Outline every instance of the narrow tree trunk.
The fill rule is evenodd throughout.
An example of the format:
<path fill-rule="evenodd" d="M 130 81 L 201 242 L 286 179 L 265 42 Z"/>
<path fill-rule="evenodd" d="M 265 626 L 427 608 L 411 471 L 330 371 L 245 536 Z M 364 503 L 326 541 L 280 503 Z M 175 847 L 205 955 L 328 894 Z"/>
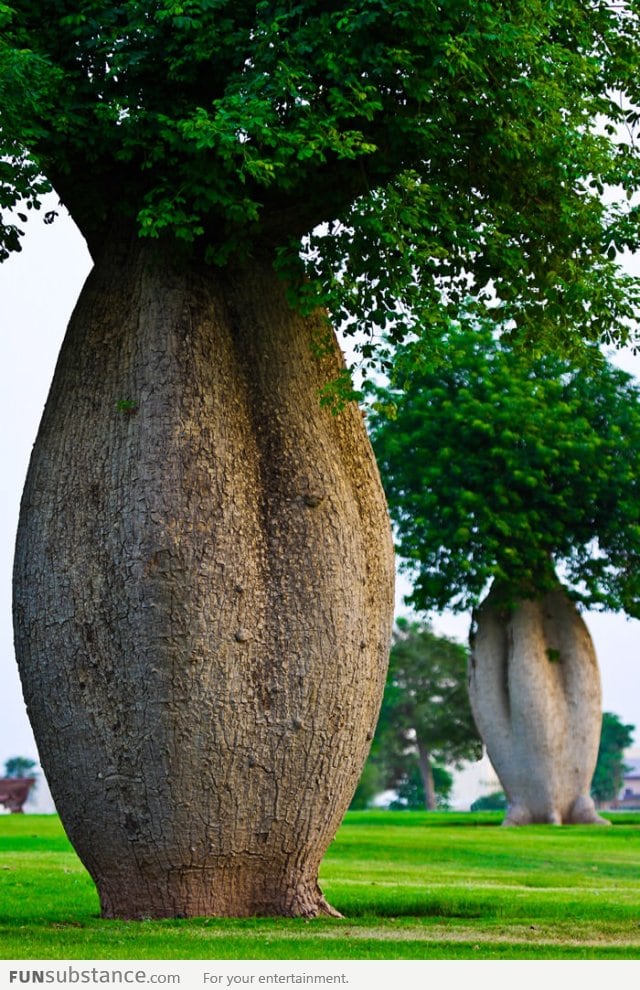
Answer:
<path fill-rule="evenodd" d="M 322 315 L 305 318 L 293 313 L 268 261 L 226 272 L 187 266 L 150 243 L 109 244 L 88 280 L 68 329 L 31 462 L 21 510 L 15 565 L 14 635 L 25 696 L 48 782 L 69 837 L 97 885 L 106 917 L 282 914 L 311 916 L 330 910 L 317 886 L 318 867 L 354 792 L 372 737 L 384 685 L 393 610 L 393 556 L 385 503 L 360 411 L 351 404 L 337 415 L 319 405 L 318 389 L 338 373 L 341 359 L 333 337 L 330 356 L 314 358 L 310 339 L 326 330 Z"/>
<path fill-rule="evenodd" d="M 470 699 L 477 727 L 509 802 L 505 825 L 537 823 L 607 824 L 597 815 L 589 791 L 597 757 L 601 725 L 601 693 L 598 666 L 590 635 L 577 610 L 560 587 L 537 600 L 520 601 L 513 610 L 505 610 L 499 593 L 493 588 L 478 612 L 469 670 Z"/>
<path fill-rule="evenodd" d="M 417 742 L 418 760 L 419 768 L 425 796 L 425 807 L 427 811 L 437 810 L 437 801 L 431 761 L 429 752 L 422 742 L 418 738 Z"/>

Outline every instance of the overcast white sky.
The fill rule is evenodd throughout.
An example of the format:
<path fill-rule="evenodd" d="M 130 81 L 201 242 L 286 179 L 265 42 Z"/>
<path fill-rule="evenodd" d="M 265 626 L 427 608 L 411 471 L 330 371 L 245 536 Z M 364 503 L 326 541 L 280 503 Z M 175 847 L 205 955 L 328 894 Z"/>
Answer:
<path fill-rule="evenodd" d="M 11 617 L 11 568 L 20 497 L 29 458 L 67 322 L 91 263 L 84 242 L 67 217 L 60 216 L 51 227 L 43 226 L 40 215 L 30 222 L 22 253 L 0 265 L 0 419 L 2 426 L 0 453 L 0 676 L 0 772 L 7 757 L 18 755 L 39 758 L 25 711 L 14 657 Z M 601 667 L 604 709 L 615 712 L 624 721 L 637 726 L 636 741 L 640 745 L 640 622 L 619 616 L 585 614 L 595 644 Z M 436 631 L 465 641 L 469 622 L 465 616 L 435 620 Z M 625 366 L 640 373 L 640 361 L 626 361 Z"/>

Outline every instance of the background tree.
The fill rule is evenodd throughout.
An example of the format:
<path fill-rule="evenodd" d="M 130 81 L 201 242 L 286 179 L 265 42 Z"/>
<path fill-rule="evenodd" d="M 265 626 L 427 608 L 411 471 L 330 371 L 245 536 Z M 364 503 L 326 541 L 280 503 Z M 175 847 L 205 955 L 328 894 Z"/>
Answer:
<path fill-rule="evenodd" d="M 17 778 L 33 776 L 38 764 L 32 759 L 18 756 L 7 759 L 4 766 L 4 776 L 7 778 Z"/>
<path fill-rule="evenodd" d="M 487 811 L 506 811 L 507 807 L 506 797 L 502 791 L 497 791 L 490 794 L 482 796 L 475 800 L 470 806 L 470 811 L 474 812 Z"/>
<path fill-rule="evenodd" d="M 481 754 L 481 744 L 473 721 L 466 686 L 467 651 L 460 643 L 435 635 L 429 626 L 399 618 L 395 629 L 382 708 L 369 762 L 379 769 L 378 790 L 396 789 L 400 805 L 407 807 L 421 806 L 433 810 L 448 797 L 453 781 L 445 766 L 459 766 L 463 761 L 478 759 Z"/>
<path fill-rule="evenodd" d="M 97 884 L 104 914 L 122 916 L 281 913 L 311 915 L 328 910 L 317 886 L 317 867 L 354 790 L 368 747 L 382 691 L 393 607 L 391 546 L 384 503 L 359 411 L 344 401 L 349 388 L 325 309 L 350 332 L 362 329 L 361 357 L 372 361 L 380 327 L 400 339 L 410 330 L 483 314 L 526 335 L 624 339 L 639 297 L 637 282 L 621 274 L 615 255 L 639 238 L 632 199 L 605 206 L 598 191 L 612 182 L 631 196 L 638 185 L 638 154 L 621 127 L 636 126 L 638 11 L 634 0 L 622 12 L 603 1 L 503 2 L 238 2 L 234 0 L 14 0 L 0 5 L 0 194 L 2 251 L 14 251 L 46 188 L 53 187 L 85 237 L 95 265 L 72 318 L 33 453 L 19 523 L 15 569 L 15 640 L 27 704 L 53 795 L 71 839 Z M 337 417 L 319 404 L 337 393 L 344 400 Z"/>
<path fill-rule="evenodd" d="M 632 743 L 635 726 L 622 724 L 618 716 L 612 713 L 604 712 L 602 718 L 602 726 L 597 761 L 591 785 L 591 793 L 596 802 L 602 804 L 613 800 L 618 796 L 623 785 L 624 774 L 627 768 L 624 763 L 624 752 Z"/>
<path fill-rule="evenodd" d="M 22 810 L 22 803 L 26 798 L 28 793 L 32 795 L 36 792 L 38 772 L 37 769 L 38 765 L 35 761 L 29 758 L 20 756 L 17 756 L 6 759 L 4 766 L 4 778 L 17 779 L 32 778 L 33 782 L 26 793 L 22 796 L 18 798 L 19 804 L 19 809 Z"/>
<path fill-rule="evenodd" d="M 477 607 L 492 580 L 509 586 L 520 597 L 556 587 L 558 569 L 573 599 L 592 609 L 600 608 L 640 617 L 640 389 L 630 375 L 606 361 L 596 349 L 578 365 L 549 351 L 532 359 L 530 351 L 513 347 L 486 326 L 470 331 L 452 325 L 431 362 L 414 367 L 410 353 L 399 352 L 390 387 L 376 388 L 377 407 L 371 415 L 372 437 L 394 523 L 401 566 L 411 579 L 413 589 L 407 601 L 421 611 L 441 610 L 466 611 Z"/>
<path fill-rule="evenodd" d="M 470 680 L 475 719 L 511 803 L 507 822 L 598 820 L 588 796 L 600 729 L 600 687 L 596 660 L 587 629 L 559 584 L 558 571 L 574 602 L 640 615 L 640 404 L 638 386 L 594 351 L 588 362 L 577 365 L 549 353 L 536 357 L 503 341 L 488 326 L 470 331 L 452 325 L 442 344 L 443 358 L 417 368 L 407 352 L 399 353 L 391 387 L 377 389 L 378 409 L 372 417 L 373 437 L 397 534 L 399 552 L 414 581 L 410 602 L 421 610 L 476 608 L 492 582 L 492 591 L 477 610 Z"/>
<path fill-rule="evenodd" d="M 426 806 L 424 782 L 420 766 L 416 754 L 408 754 L 401 771 L 396 778 L 394 786 L 395 796 L 388 806 L 392 810 L 424 810 Z M 431 774 L 433 782 L 433 794 L 435 798 L 435 806 L 426 810 L 448 810 L 450 806 L 450 799 L 454 784 L 453 774 L 444 767 L 436 764 L 431 764 Z"/>
<path fill-rule="evenodd" d="M 376 801 L 386 791 L 393 791 L 394 795 L 387 805 L 393 810 L 426 809 L 425 790 L 415 747 L 411 748 L 406 752 L 389 754 L 384 744 L 380 745 L 380 732 L 374 738 L 373 745 L 359 781 L 350 806 L 350 810 L 361 810 L 373 807 Z M 438 808 L 448 808 L 454 781 L 453 775 L 445 768 L 436 764 L 432 764 L 433 787 Z"/>
<path fill-rule="evenodd" d="M 385 788 L 382 769 L 378 762 L 373 759 L 373 747 L 365 764 L 350 804 L 349 810 L 363 810 L 372 807 L 375 799 Z"/>

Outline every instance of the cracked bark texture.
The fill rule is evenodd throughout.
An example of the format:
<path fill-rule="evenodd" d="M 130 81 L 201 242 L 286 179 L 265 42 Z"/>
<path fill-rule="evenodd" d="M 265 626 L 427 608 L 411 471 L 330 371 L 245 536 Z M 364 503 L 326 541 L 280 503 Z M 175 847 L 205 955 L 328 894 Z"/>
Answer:
<path fill-rule="evenodd" d="M 15 561 L 14 628 L 23 691 L 46 775 L 66 831 L 97 886 L 104 916 L 123 918 L 275 914 L 310 916 L 331 911 L 318 886 L 318 865 L 348 806 L 370 746 L 384 685 L 393 615 L 393 553 L 385 501 L 360 411 L 352 404 L 336 415 L 319 405 L 318 388 L 337 374 L 342 359 L 332 334 L 331 353 L 317 359 L 309 339 L 326 328 L 321 313 L 306 318 L 292 312 L 267 258 L 230 271 L 185 265 L 153 242 L 107 243 L 72 316 L 32 456 L 22 503 Z"/>
<path fill-rule="evenodd" d="M 494 586 L 477 612 L 469 668 L 469 693 L 476 725 L 507 797 L 508 809 L 504 825 L 549 824 L 609 824 L 597 815 L 589 790 L 597 758 L 601 726 L 601 689 L 597 660 L 589 632 L 576 608 L 560 586 L 536 600 L 522 600 L 513 608 L 505 608 L 503 590 Z"/>

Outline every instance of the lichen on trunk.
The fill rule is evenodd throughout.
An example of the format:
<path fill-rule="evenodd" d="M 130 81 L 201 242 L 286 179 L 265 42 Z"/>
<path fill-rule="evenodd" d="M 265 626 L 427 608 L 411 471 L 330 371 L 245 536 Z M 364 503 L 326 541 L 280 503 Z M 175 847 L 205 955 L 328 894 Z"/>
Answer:
<path fill-rule="evenodd" d="M 469 668 L 469 692 L 476 725 L 507 797 L 508 809 L 504 825 L 548 824 L 609 824 L 597 815 L 589 791 L 597 756 L 601 723 L 601 690 L 597 660 L 587 626 L 560 585 L 536 599 L 522 599 L 511 605 L 505 588 L 495 584 L 477 612 Z"/>
<path fill-rule="evenodd" d="M 319 404 L 319 388 L 337 375 L 342 360 L 336 343 L 321 359 L 314 355 L 310 338 L 327 328 L 323 313 L 303 317 L 292 311 L 268 258 L 221 270 L 190 264 L 153 242 L 106 243 L 70 321 L 29 468 L 16 547 L 14 618 L 16 646 L 26 702 L 51 790 L 69 837 L 98 886 L 103 914 L 109 917 L 282 914 L 311 916 L 330 911 L 317 885 L 318 865 L 353 795 L 372 737 L 384 685 L 393 610 L 393 554 L 384 498 L 360 411 L 351 403 L 337 414 Z"/>

